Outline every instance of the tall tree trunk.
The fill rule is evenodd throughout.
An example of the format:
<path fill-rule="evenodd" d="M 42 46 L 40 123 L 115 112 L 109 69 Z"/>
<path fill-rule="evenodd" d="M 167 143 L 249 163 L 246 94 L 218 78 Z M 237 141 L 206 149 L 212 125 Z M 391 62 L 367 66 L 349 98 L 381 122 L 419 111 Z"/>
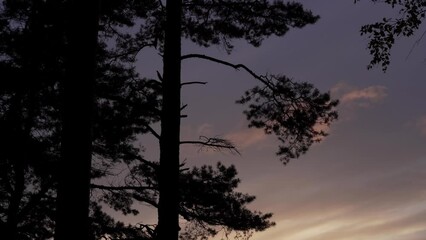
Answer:
<path fill-rule="evenodd" d="M 166 5 L 166 17 L 165 36 L 164 55 L 163 62 L 164 66 L 163 73 L 163 84 L 162 82 L 163 98 L 161 120 L 160 157 L 159 191 L 160 195 L 158 213 L 158 228 L 157 237 L 161 240 L 177 240 L 179 232 L 179 217 L 178 213 L 179 203 L 179 156 L 180 134 L 180 92 L 181 82 L 180 78 L 181 70 L 181 22 L 182 0 L 167 0 Z"/>
<path fill-rule="evenodd" d="M 60 167 L 57 208 L 57 216 L 55 234 L 55 240 L 82 240 L 89 239 L 89 222 L 90 176 L 92 148 L 92 115 L 94 103 L 94 93 L 93 89 L 95 77 L 95 54 L 97 42 L 98 14 L 98 0 L 68 0 L 66 4 L 66 37 L 68 45 L 66 61 L 67 75 L 64 81 L 64 86 L 62 156 Z"/>
<path fill-rule="evenodd" d="M 18 225 L 19 221 L 18 217 L 19 209 L 22 199 L 24 190 L 24 171 L 23 160 L 19 158 L 21 154 L 15 153 L 19 156 L 15 160 L 14 167 L 13 165 L 14 173 L 13 171 L 14 176 L 13 183 L 13 191 L 10 198 L 10 202 L 9 206 L 7 210 L 7 219 L 5 231 L 5 238 L 9 240 L 14 240 L 18 239 Z"/>
<path fill-rule="evenodd" d="M 10 111 L 11 115 L 8 120 L 10 129 L 11 132 L 7 133 L 11 145 L 9 145 L 7 150 L 9 159 L 12 165 L 11 171 L 10 188 L 12 192 L 10 193 L 9 204 L 6 212 L 7 218 L 5 230 L 4 234 L 6 239 L 14 240 L 18 239 L 19 212 L 25 188 L 25 168 L 26 156 L 25 152 L 28 151 L 26 141 L 30 131 L 26 131 L 22 112 L 24 112 L 23 102 L 24 96 L 24 85 L 22 88 L 18 89 L 13 98 Z"/>

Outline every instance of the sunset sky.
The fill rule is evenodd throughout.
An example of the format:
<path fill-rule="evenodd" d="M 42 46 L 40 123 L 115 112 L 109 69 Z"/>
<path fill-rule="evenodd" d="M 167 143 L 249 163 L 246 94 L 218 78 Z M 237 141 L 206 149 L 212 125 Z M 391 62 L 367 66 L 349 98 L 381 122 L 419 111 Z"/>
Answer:
<path fill-rule="evenodd" d="M 235 49 L 230 56 L 220 47 L 198 48 L 189 43 L 184 44 L 183 53 L 203 53 L 235 63 L 245 64 L 259 74 L 271 73 L 287 75 L 297 81 L 308 81 L 323 91 L 331 91 L 332 97 L 340 99 L 339 120 L 329 128 L 330 135 L 322 142 L 313 146 L 308 153 L 284 166 L 275 155 L 278 144 L 274 136 L 266 136 L 260 131 L 246 128 L 247 122 L 241 111 L 245 108 L 234 103 L 244 92 L 257 83 L 247 73 L 202 60 L 186 60 L 183 64 L 183 81 L 207 81 L 208 85 L 190 85 L 183 88 L 183 104 L 188 104 L 182 124 L 182 140 L 197 139 L 199 135 L 219 136 L 233 140 L 243 155 L 202 151 L 189 147 L 182 148 L 181 157 L 190 165 L 214 164 L 218 161 L 236 165 L 242 182 L 238 190 L 255 195 L 258 199 L 249 207 L 260 211 L 274 213 L 273 219 L 278 225 L 264 232 L 254 234 L 253 239 L 282 240 L 426 240 L 426 37 L 418 42 L 426 28 L 425 23 L 413 38 L 398 40 L 392 53 L 391 64 L 386 74 L 377 68 L 368 71 L 366 67 L 371 59 L 366 48 L 368 39 L 358 33 L 361 25 L 380 20 L 386 16 L 396 16 L 396 11 L 383 4 L 374 4 L 367 0 L 354 5 L 353 0 L 306 0 L 299 1 L 321 17 L 318 23 L 299 30 L 293 30 L 281 38 L 273 37 L 264 41 L 261 47 L 255 48 L 243 42 L 235 42 Z M 155 70 L 161 70 L 161 58 L 146 51 L 141 53 L 139 70 L 148 76 L 155 76 Z M 146 156 L 155 159 L 155 144 L 149 139 L 145 139 Z"/>

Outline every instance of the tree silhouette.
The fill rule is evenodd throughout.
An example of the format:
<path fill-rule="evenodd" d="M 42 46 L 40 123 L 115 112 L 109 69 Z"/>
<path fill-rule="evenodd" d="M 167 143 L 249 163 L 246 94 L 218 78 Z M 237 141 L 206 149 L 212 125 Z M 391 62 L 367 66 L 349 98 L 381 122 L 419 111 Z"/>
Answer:
<path fill-rule="evenodd" d="M 67 74 L 63 59 L 68 57 L 63 53 L 68 47 L 64 45 L 63 15 L 55 11 L 64 7 L 53 0 L 36 6 L 28 2 L 14 2 L 5 5 L 1 15 L 7 20 L 2 27 L 2 46 L 4 50 L 1 61 L 3 77 L 1 111 L 2 142 L 5 149 L 1 158 L 2 163 L 0 200 L 2 208 L 0 226 L 7 239 L 50 239 L 53 235 L 55 224 L 55 198 L 58 179 L 57 165 L 59 161 L 62 132 L 61 105 L 63 79 Z M 92 179 L 108 177 L 109 169 L 122 164 L 140 163 L 151 168 L 154 164 L 139 157 L 139 149 L 133 145 L 136 140 L 135 135 L 150 132 L 149 124 L 159 120 L 159 85 L 156 81 L 139 78 L 132 65 L 136 49 L 140 49 L 147 44 L 134 36 L 121 36 L 113 46 L 106 46 L 103 42 L 111 42 L 111 38 L 117 35 L 117 28 L 125 24 L 132 25 L 128 19 L 108 13 L 111 6 L 105 6 L 101 10 L 100 32 L 97 63 L 97 76 L 95 84 L 96 108 L 93 130 L 93 154 Z M 123 238 L 150 236 L 137 227 L 125 225 L 106 215 L 96 203 L 100 199 L 94 198 L 91 207 L 91 226 L 92 238 L 99 239 L 107 235 Z M 26 9 L 39 13 L 35 15 L 40 26 L 51 26 L 33 33 L 35 29 L 29 23 L 33 21 Z M 11 28 L 20 17 L 24 17 L 22 21 L 25 30 Z M 118 209 L 129 212 L 130 206 L 120 205 Z M 134 195 L 141 201 L 153 202 L 141 198 L 142 192 Z M 118 203 L 112 198 L 107 201 L 113 205 Z M 35 41 L 40 43 L 36 49 L 32 47 Z M 126 198 L 127 194 L 122 194 L 118 199 Z M 145 170 L 139 177 L 148 175 Z M 149 182 L 155 181 L 153 174 Z M 12 40 L 20 42 L 13 45 Z M 25 156 L 18 154 L 25 152 Z M 43 42 L 44 38 L 50 41 Z M 21 60 L 27 63 L 20 64 Z"/>
<path fill-rule="evenodd" d="M 183 231 L 179 237 L 183 238 L 202 239 L 212 236 L 223 230 L 227 232 L 235 231 L 245 233 L 264 230 L 275 224 L 269 220 L 272 215 L 250 210 L 246 206 L 253 201 L 256 197 L 234 191 L 241 180 L 236 177 L 237 173 L 234 166 L 227 167 L 219 162 L 216 167 L 208 166 L 194 167 L 190 170 L 181 166 L 180 171 L 180 189 L 179 194 L 181 198 L 178 213 L 185 221 Z M 91 184 L 93 188 L 102 193 L 100 199 L 116 210 L 126 214 L 138 214 L 138 210 L 134 207 L 140 204 L 147 204 L 155 208 L 159 208 L 158 199 L 159 194 L 158 179 L 159 164 L 155 163 L 154 167 L 143 164 L 135 165 L 132 169 L 132 175 L 128 177 L 125 185 L 119 186 Z M 95 234 L 99 238 L 108 234 L 112 239 L 121 238 L 125 239 L 135 234 L 151 239 L 155 237 L 158 230 L 157 225 L 152 225 L 141 223 L 134 225 L 127 225 L 125 229 L 121 223 L 115 223 L 123 227 L 113 227 L 106 229 L 99 227 Z M 114 226 L 114 221 L 110 220 L 110 225 Z M 97 223 L 101 225 L 106 223 Z"/>
<path fill-rule="evenodd" d="M 162 81 L 163 93 L 163 98 L 161 120 L 160 151 L 160 171 L 159 184 L 160 192 L 158 234 L 158 239 L 178 239 L 179 226 L 178 215 L 180 198 L 179 193 L 179 129 L 181 113 L 180 98 L 181 85 L 180 78 L 180 60 L 191 58 L 202 58 L 237 68 L 242 67 L 256 77 L 265 87 L 256 88 L 246 94 L 241 103 L 253 100 L 260 105 L 250 104 L 251 110 L 246 113 L 253 127 L 264 128 L 266 133 L 275 133 L 284 144 L 278 153 L 283 156 L 284 161 L 306 151 L 315 137 L 323 133 L 313 131 L 313 125 L 319 122 L 327 124 L 337 116 L 332 109 L 338 103 L 330 100 L 329 94 L 321 94 L 309 85 L 299 88 L 290 88 L 278 82 L 274 84 L 265 77 L 258 76 L 245 66 L 241 65 L 234 65 L 221 60 L 199 55 L 192 55 L 180 56 L 181 35 L 200 45 L 222 44 L 227 50 L 232 50 L 231 39 L 242 38 L 255 46 L 259 46 L 264 37 L 274 34 L 280 36 L 286 33 L 290 27 L 302 27 L 307 24 L 314 23 L 318 18 L 297 3 L 285 3 L 278 1 L 271 3 L 267 1 L 252 1 L 248 3 L 244 1 L 179 1 L 166 1 L 166 13 L 164 37 L 164 69 Z M 300 104 L 288 109 L 288 100 L 300 100 Z M 285 114 L 290 117 L 278 117 Z M 293 139 L 287 143 L 287 139 Z"/>
<path fill-rule="evenodd" d="M 59 165 L 59 184 L 57 194 L 57 216 L 55 230 L 55 240 L 78 239 L 89 239 L 89 233 L 90 178 L 92 153 L 92 121 L 94 102 L 94 93 L 97 39 L 98 31 L 98 1 L 67 0 L 64 5 L 64 35 L 66 43 L 64 55 L 65 71 L 65 76 L 63 84 L 63 109 L 61 150 L 62 156 Z"/>
<path fill-rule="evenodd" d="M 1 94 L 1 127 L 6 134 L 0 139 L 8 149 L 1 154 L 1 187 L 0 192 L 1 228 L 13 239 L 50 239 L 53 235 L 56 190 L 59 182 L 56 239 L 70 238 L 87 239 L 88 189 L 90 165 L 88 161 L 92 158 L 91 171 L 93 198 L 90 205 L 91 239 L 107 237 L 115 239 L 148 238 L 177 239 L 179 235 L 179 215 L 187 221 L 180 237 L 198 239 L 216 234 L 219 229 L 233 230 L 248 234 L 252 231 L 261 231 L 271 226 L 270 215 L 248 210 L 245 206 L 254 200 L 253 196 L 235 192 L 238 182 L 235 168 L 219 165 L 215 168 L 206 166 L 186 170 L 179 159 L 179 147 L 183 144 L 194 144 L 220 150 L 239 151 L 226 139 L 205 137 L 195 141 L 180 141 L 179 134 L 181 112 L 180 89 L 188 83 L 180 83 L 180 61 L 190 59 L 206 60 L 246 71 L 261 84 L 249 91 L 237 102 L 249 105 L 246 114 L 251 126 L 264 129 L 267 134 L 276 134 L 282 143 L 278 153 L 284 163 L 304 153 L 312 143 L 325 133 L 314 129 L 315 124 L 328 124 L 337 117 L 333 107 L 338 103 L 309 84 L 294 82 L 283 76 L 260 76 L 245 66 L 198 54 L 180 55 L 181 36 L 201 46 L 221 45 L 231 53 L 233 39 L 244 39 L 254 46 L 259 46 L 264 38 L 273 35 L 283 36 L 292 27 L 300 28 L 319 19 L 297 3 L 258 1 L 187 1 L 172 1 L 165 6 L 155 0 L 133 1 L 103 0 L 97 15 L 95 5 L 86 9 L 82 19 L 74 19 L 77 6 L 74 1 L 41 1 L 3 1 L 0 44 L 2 73 L 6 76 Z M 158 209 L 159 224 L 154 226 L 144 224 L 128 225 L 117 221 L 102 210 L 101 201 L 126 214 L 138 214 L 132 206 L 134 202 L 149 204 Z M 134 68 L 137 54 L 146 47 L 156 47 L 164 58 L 164 73 L 158 75 L 159 80 L 141 78 Z M 160 162 L 144 160 L 136 143 L 138 135 L 150 133 L 160 140 Z M 131 169 L 121 185 L 102 185 L 115 174 L 114 167 L 123 166 Z M 161 134 L 157 133 L 150 125 L 161 120 Z M 98 42 L 96 47 L 95 35 L 96 16 L 99 16 Z M 77 231 L 74 219 L 65 217 L 75 214 L 81 219 Z M 78 36 L 80 25 L 85 25 L 87 35 Z M 75 152 L 70 151 L 80 143 L 86 145 Z M 74 135 L 78 135 L 79 143 L 73 143 Z M 96 109 L 91 118 L 90 110 L 94 105 Z M 76 196 L 80 197 L 77 205 L 73 202 Z M 87 45 L 79 50 L 80 41 Z M 30 157 L 21 154 L 24 148 Z M 74 182 L 74 177 L 81 177 L 80 181 Z M 83 108 L 71 108 L 79 104 Z M 93 57 L 96 48 L 96 63 Z"/>
<path fill-rule="evenodd" d="M 390 64 L 390 60 L 391 50 L 395 42 L 398 37 L 409 37 L 415 34 L 415 33 L 419 28 L 423 21 L 426 15 L 426 3 L 421 0 L 386 0 L 380 2 L 384 2 L 394 8 L 399 9 L 399 16 L 395 18 L 384 18 L 380 21 L 372 24 L 368 24 L 361 27 L 361 35 L 367 35 L 370 40 L 368 44 L 368 48 L 373 58 L 370 62 L 368 66 L 369 69 L 376 65 L 381 65 L 382 70 L 385 72 Z M 379 2 L 378 0 L 371 0 L 374 2 Z M 424 34 L 421 37 L 418 41 L 420 41 Z M 356 2 L 360 0 L 355 0 Z"/>
<path fill-rule="evenodd" d="M 75 177 L 89 178 L 90 164 L 84 168 L 73 158 L 67 153 L 78 154 L 78 150 L 84 150 L 77 145 L 83 141 L 83 131 L 87 136 L 93 131 L 74 123 L 90 124 L 90 87 L 84 77 L 92 71 L 93 58 L 79 59 L 96 48 L 91 45 L 83 49 L 79 41 L 87 42 L 85 38 L 75 40 L 80 29 L 76 21 L 77 27 L 64 26 L 67 18 L 64 9 L 73 14 L 68 7 L 71 2 L 45 1 L 2 1 L 1 16 L 1 69 L 2 75 L 0 120 L 2 133 L 1 140 L 2 145 L 1 164 L 0 212 L 1 216 L 0 228 L 7 239 L 48 239 L 52 238 L 55 219 L 56 190 L 59 175 L 64 179 L 62 187 L 62 209 L 76 214 L 83 212 L 84 219 L 78 222 L 87 226 L 89 182 L 85 182 L 85 187 L 75 187 Z M 74 230 L 74 219 L 67 213 L 58 214 L 65 226 L 62 235 L 69 237 L 76 234 L 88 235 L 84 227 Z M 130 79 L 135 74 L 123 66 L 109 63 L 109 72 L 103 71 L 103 79 L 111 78 L 114 71 L 114 77 L 125 76 Z M 65 150 L 63 155 L 69 157 L 63 173 L 57 173 L 61 146 L 68 145 L 71 149 Z M 104 49 L 103 58 L 99 67 L 106 70 L 105 63 L 113 52 Z M 86 189 L 85 194 L 81 194 L 83 204 L 79 206 L 76 202 L 77 194 L 72 189 L 79 191 Z M 67 105 L 65 117 L 67 124 L 62 124 L 63 105 Z M 98 146 L 96 153 L 104 156 L 111 153 L 102 152 Z M 67 98 L 63 96 L 63 88 L 67 88 Z M 99 127 L 107 129 L 106 120 Z M 79 171 L 89 171 L 86 175 L 77 173 Z M 67 87 L 63 85 L 66 76 L 68 80 Z M 86 160 L 90 159 L 92 153 L 88 152 Z M 135 102 L 141 98 L 133 95 Z M 66 133 L 62 134 L 62 128 L 67 128 Z M 68 139 L 67 144 L 63 144 L 63 139 Z M 96 139 L 96 146 L 100 145 L 100 141 Z M 106 148 L 118 142 L 109 143 Z M 81 121 L 73 121 L 81 117 Z M 120 120 L 116 125 L 123 124 Z M 74 152 L 73 147 L 78 147 Z M 102 33 L 108 33 L 107 29 Z M 87 66 L 81 68 L 81 64 Z M 117 141 L 123 140 L 117 137 Z M 74 166 L 77 170 L 73 171 Z"/>
<path fill-rule="evenodd" d="M 57 86 L 51 80 L 51 76 L 61 75 L 61 62 L 57 51 L 61 42 L 47 36 L 54 34 L 49 28 L 44 28 L 43 24 L 49 17 L 45 8 L 40 8 L 40 1 L 25 2 L 21 1 L 2 1 L 1 22 L 0 26 L 1 36 L 0 41 L 1 49 L 0 53 L 2 78 L 1 85 L 1 108 L 0 113 L 2 150 L 0 157 L 1 166 L 0 181 L 0 207 L 1 216 L 0 229 L 6 239 L 30 239 L 34 238 L 47 239 L 52 237 L 54 219 L 55 177 L 52 171 L 55 167 L 53 163 L 59 158 L 58 148 L 59 144 L 59 135 L 56 130 L 58 125 L 57 110 L 59 99 L 55 93 Z"/>

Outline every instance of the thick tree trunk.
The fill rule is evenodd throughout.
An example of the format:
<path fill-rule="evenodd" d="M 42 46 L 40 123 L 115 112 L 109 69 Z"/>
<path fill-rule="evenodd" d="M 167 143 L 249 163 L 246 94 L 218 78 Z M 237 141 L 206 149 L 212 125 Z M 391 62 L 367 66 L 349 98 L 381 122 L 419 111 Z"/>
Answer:
<path fill-rule="evenodd" d="M 95 54 L 97 42 L 98 10 L 98 0 L 87 1 L 83 0 L 67 0 L 66 16 L 67 20 L 66 33 L 68 44 L 66 63 L 67 75 L 64 81 L 64 89 L 62 155 L 60 167 L 57 208 L 57 216 L 55 234 L 55 240 L 82 240 L 89 239 L 89 223 L 90 175 L 92 151 L 91 147 L 92 141 L 92 115 L 94 103 L 94 97 L 93 88 L 95 76 Z"/>
<path fill-rule="evenodd" d="M 181 51 L 181 18 L 182 0 L 167 0 L 166 11 L 166 20 L 165 35 L 163 81 L 162 85 L 163 89 L 163 98 L 161 120 L 160 159 L 159 189 L 160 195 L 158 213 L 158 234 L 157 236 L 159 240 L 177 240 L 179 232 L 179 217 L 178 213 L 179 203 L 179 155 L 180 133 L 180 105 L 181 101 L 180 97 Z"/>

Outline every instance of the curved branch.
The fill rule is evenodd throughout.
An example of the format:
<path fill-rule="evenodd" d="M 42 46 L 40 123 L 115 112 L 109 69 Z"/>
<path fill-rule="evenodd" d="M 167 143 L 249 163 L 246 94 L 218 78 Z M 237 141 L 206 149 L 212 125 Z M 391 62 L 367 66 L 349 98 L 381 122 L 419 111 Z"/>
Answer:
<path fill-rule="evenodd" d="M 198 58 L 207 60 L 229 66 L 237 70 L 241 69 L 241 68 L 248 72 L 251 76 L 265 84 L 266 86 L 271 87 L 269 84 L 262 76 L 258 75 L 249 68 L 246 66 L 242 64 L 233 64 L 229 62 L 215 58 L 206 55 L 200 54 L 189 54 L 181 56 L 181 60 L 183 60 L 191 58 Z"/>

